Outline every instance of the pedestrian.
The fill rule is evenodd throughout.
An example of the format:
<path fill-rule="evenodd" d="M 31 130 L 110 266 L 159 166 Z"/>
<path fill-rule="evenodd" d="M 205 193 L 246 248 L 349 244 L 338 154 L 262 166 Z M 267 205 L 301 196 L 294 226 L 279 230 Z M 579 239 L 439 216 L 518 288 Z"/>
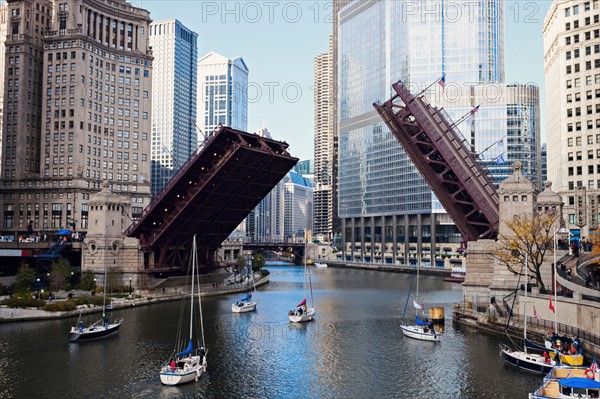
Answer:
<path fill-rule="evenodd" d="M 570 267 L 567 271 L 567 276 L 568 280 L 571 280 L 572 268 Z"/>
<path fill-rule="evenodd" d="M 586 288 L 589 288 L 591 282 L 591 278 L 590 274 L 588 274 L 586 275 L 585 284 Z"/>

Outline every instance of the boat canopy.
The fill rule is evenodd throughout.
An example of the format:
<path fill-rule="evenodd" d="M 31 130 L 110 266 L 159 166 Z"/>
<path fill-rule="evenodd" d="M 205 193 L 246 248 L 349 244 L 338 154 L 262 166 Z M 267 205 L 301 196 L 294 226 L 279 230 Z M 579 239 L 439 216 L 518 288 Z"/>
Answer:
<path fill-rule="evenodd" d="M 416 325 L 421 326 L 428 326 L 430 322 L 426 321 L 421 320 L 417 315 L 416 317 Z"/>
<path fill-rule="evenodd" d="M 300 307 L 306 305 L 306 299 L 303 300 L 303 301 L 299 303 L 296 307 Z"/>
<path fill-rule="evenodd" d="M 251 297 L 252 299 L 252 294 L 250 293 L 246 294 L 241 300 L 242 302 L 246 302 L 250 301 Z"/>
<path fill-rule="evenodd" d="M 589 389 L 600 389 L 600 382 L 591 379 L 578 377 L 568 378 L 560 379 L 560 385 L 564 387 L 570 388 Z"/>
<path fill-rule="evenodd" d="M 189 341 L 186 349 L 178 353 L 177 352 L 177 356 L 185 356 L 189 354 L 193 351 L 193 344 L 191 338 Z"/>

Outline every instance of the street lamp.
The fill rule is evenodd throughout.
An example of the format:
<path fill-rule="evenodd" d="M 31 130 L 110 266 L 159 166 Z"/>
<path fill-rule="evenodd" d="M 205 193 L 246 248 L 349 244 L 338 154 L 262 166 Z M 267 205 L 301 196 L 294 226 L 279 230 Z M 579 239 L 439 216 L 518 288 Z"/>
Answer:
<path fill-rule="evenodd" d="M 95 293 L 96 289 L 96 283 L 97 279 L 95 277 L 93 280 L 93 294 Z"/>
<path fill-rule="evenodd" d="M 39 291 L 40 289 L 40 278 L 37 278 L 36 291 Z"/>
<path fill-rule="evenodd" d="M 132 292 L 132 279 L 130 276 L 129 281 L 129 295 L 131 298 Z"/>

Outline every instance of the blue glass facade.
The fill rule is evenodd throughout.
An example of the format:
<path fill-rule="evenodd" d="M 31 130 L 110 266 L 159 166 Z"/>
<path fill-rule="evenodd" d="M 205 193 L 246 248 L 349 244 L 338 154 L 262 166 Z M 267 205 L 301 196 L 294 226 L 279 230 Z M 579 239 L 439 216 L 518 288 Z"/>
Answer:
<path fill-rule="evenodd" d="M 178 20 L 168 20 L 152 22 L 150 29 L 150 41 L 157 66 L 156 72 L 153 76 L 152 141 L 151 176 L 152 191 L 154 195 L 163 187 L 197 147 L 197 129 L 194 122 L 196 118 L 197 82 L 198 34 L 184 27 Z"/>
<path fill-rule="evenodd" d="M 537 88 L 518 86 L 514 89 L 504 83 L 504 30 L 502 0 L 461 1 L 360 1 L 356 0 L 343 7 L 338 14 L 337 62 L 339 159 L 338 214 L 343 221 L 344 259 L 388 263 L 412 264 L 410 243 L 415 243 L 420 253 L 441 253 L 440 243 L 459 243 L 460 236 L 426 183 L 373 108 L 373 102 L 386 100 L 392 96 L 392 84 L 402 78 L 415 94 L 445 76 L 446 87 L 443 91 L 437 84 L 428 90 L 427 97 L 433 105 L 442 106 L 456 122 L 476 105 L 482 104 L 475 116 L 473 140 L 471 136 L 471 120 L 459 124 L 465 137 L 484 158 L 490 171 L 501 181 L 508 175 L 511 161 L 528 161 L 531 173 L 537 175 L 539 154 L 539 104 Z M 490 100 L 488 87 L 493 87 L 498 95 Z M 433 254 L 427 263 L 439 265 Z M 503 158 L 506 164 L 498 163 Z"/>

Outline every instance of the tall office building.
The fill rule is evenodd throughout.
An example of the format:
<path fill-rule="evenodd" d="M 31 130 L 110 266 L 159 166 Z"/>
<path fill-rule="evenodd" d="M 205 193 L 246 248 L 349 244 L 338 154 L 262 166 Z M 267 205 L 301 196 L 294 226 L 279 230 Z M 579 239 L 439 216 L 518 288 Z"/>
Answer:
<path fill-rule="evenodd" d="M 527 85 L 509 85 L 504 83 L 504 67 L 503 0 L 445 2 L 420 0 L 412 2 L 374 1 L 365 2 L 356 0 L 340 7 L 336 17 L 338 26 L 336 71 L 337 95 L 337 128 L 339 157 L 338 212 L 342 222 L 344 259 L 397 264 L 417 264 L 417 254 L 422 254 L 424 265 L 448 266 L 447 255 L 455 255 L 461 239 L 460 234 L 406 154 L 373 108 L 372 102 L 391 98 L 391 85 L 399 79 L 403 80 L 414 93 L 427 89 L 427 98 L 435 106 L 443 106 L 449 115 L 462 126 L 464 138 L 475 152 L 481 155 L 498 181 L 506 177 L 509 165 L 516 161 L 527 161 L 528 171 L 539 182 L 539 106 L 537 88 Z M 445 89 L 436 84 L 427 88 L 444 75 Z"/>
<path fill-rule="evenodd" d="M 309 179 L 294 171 L 290 171 L 283 181 L 283 228 L 284 240 L 289 240 L 303 231 L 312 230 L 313 226 L 313 188 Z"/>
<path fill-rule="evenodd" d="M 139 214 L 150 199 L 149 173 L 152 54 L 148 46 L 149 13 L 122 0 L 75 0 L 62 2 L 45 0 L 5 1 L 8 29 L 5 43 L 3 148 L 2 157 L 2 181 L 0 185 L 0 210 L 2 214 L 2 232 L 16 235 L 25 231 L 30 220 L 34 231 L 52 231 L 65 226 L 87 231 L 90 196 L 100 190 L 102 181 L 108 181 L 113 191 L 132 199 L 130 219 Z"/>
<path fill-rule="evenodd" d="M 178 20 L 153 21 L 150 26 L 150 43 L 154 57 L 154 72 L 152 80 L 152 137 L 151 160 L 151 181 L 153 194 L 157 193 L 196 149 L 198 141 L 197 129 L 195 123 L 196 119 L 197 82 L 198 34 L 188 29 Z"/>
<path fill-rule="evenodd" d="M 230 59 L 211 51 L 198 60 L 198 99 L 197 124 L 208 137 L 219 125 L 223 125 L 242 130 L 247 132 L 248 108 L 248 78 L 249 70 L 242 57 Z"/>
<path fill-rule="evenodd" d="M 579 1 L 573 0 L 559 0 L 552 3 L 544 22 L 544 53 L 547 105 L 547 137 L 548 177 L 553 183 L 553 189 L 563 197 L 566 220 L 574 238 L 590 237 L 591 232 L 597 229 L 600 216 L 598 205 L 600 198 L 600 96 L 600 8 L 598 0 Z"/>
<path fill-rule="evenodd" d="M 311 175 L 303 175 L 299 170 L 292 170 L 283 178 L 248 216 L 245 221 L 245 232 L 246 238 L 255 242 L 289 242 L 298 232 L 307 229 L 313 230 L 313 187 Z M 255 133 L 261 136 L 271 138 L 270 132 L 265 128 L 261 128 Z M 304 162 L 305 170 L 310 171 L 310 162 Z"/>
<path fill-rule="evenodd" d="M 6 10 L 7 10 L 6 3 L 0 5 L 0 71 L 4 72 L 5 64 L 5 44 L 7 32 L 7 20 L 8 16 Z M 2 175 L 3 164 L 2 159 L 2 150 L 1 152 L 3 135 L 2 134 L 3 125 L 4 103 L 4 79 L 0 79 L 0 179 Z"/>
<path fill-rule="evenodd" d="M 313 220 L 314 226 L 313 235 L 322 237 L 329 242 L 333 237 L 333 167 L 334 163 L 333 112 L 333 52 L 332 37 L 330 36 L 328 52 L 318 55 L 314 61 L 314 184 L 313 199 L 314 211 Z"/>

